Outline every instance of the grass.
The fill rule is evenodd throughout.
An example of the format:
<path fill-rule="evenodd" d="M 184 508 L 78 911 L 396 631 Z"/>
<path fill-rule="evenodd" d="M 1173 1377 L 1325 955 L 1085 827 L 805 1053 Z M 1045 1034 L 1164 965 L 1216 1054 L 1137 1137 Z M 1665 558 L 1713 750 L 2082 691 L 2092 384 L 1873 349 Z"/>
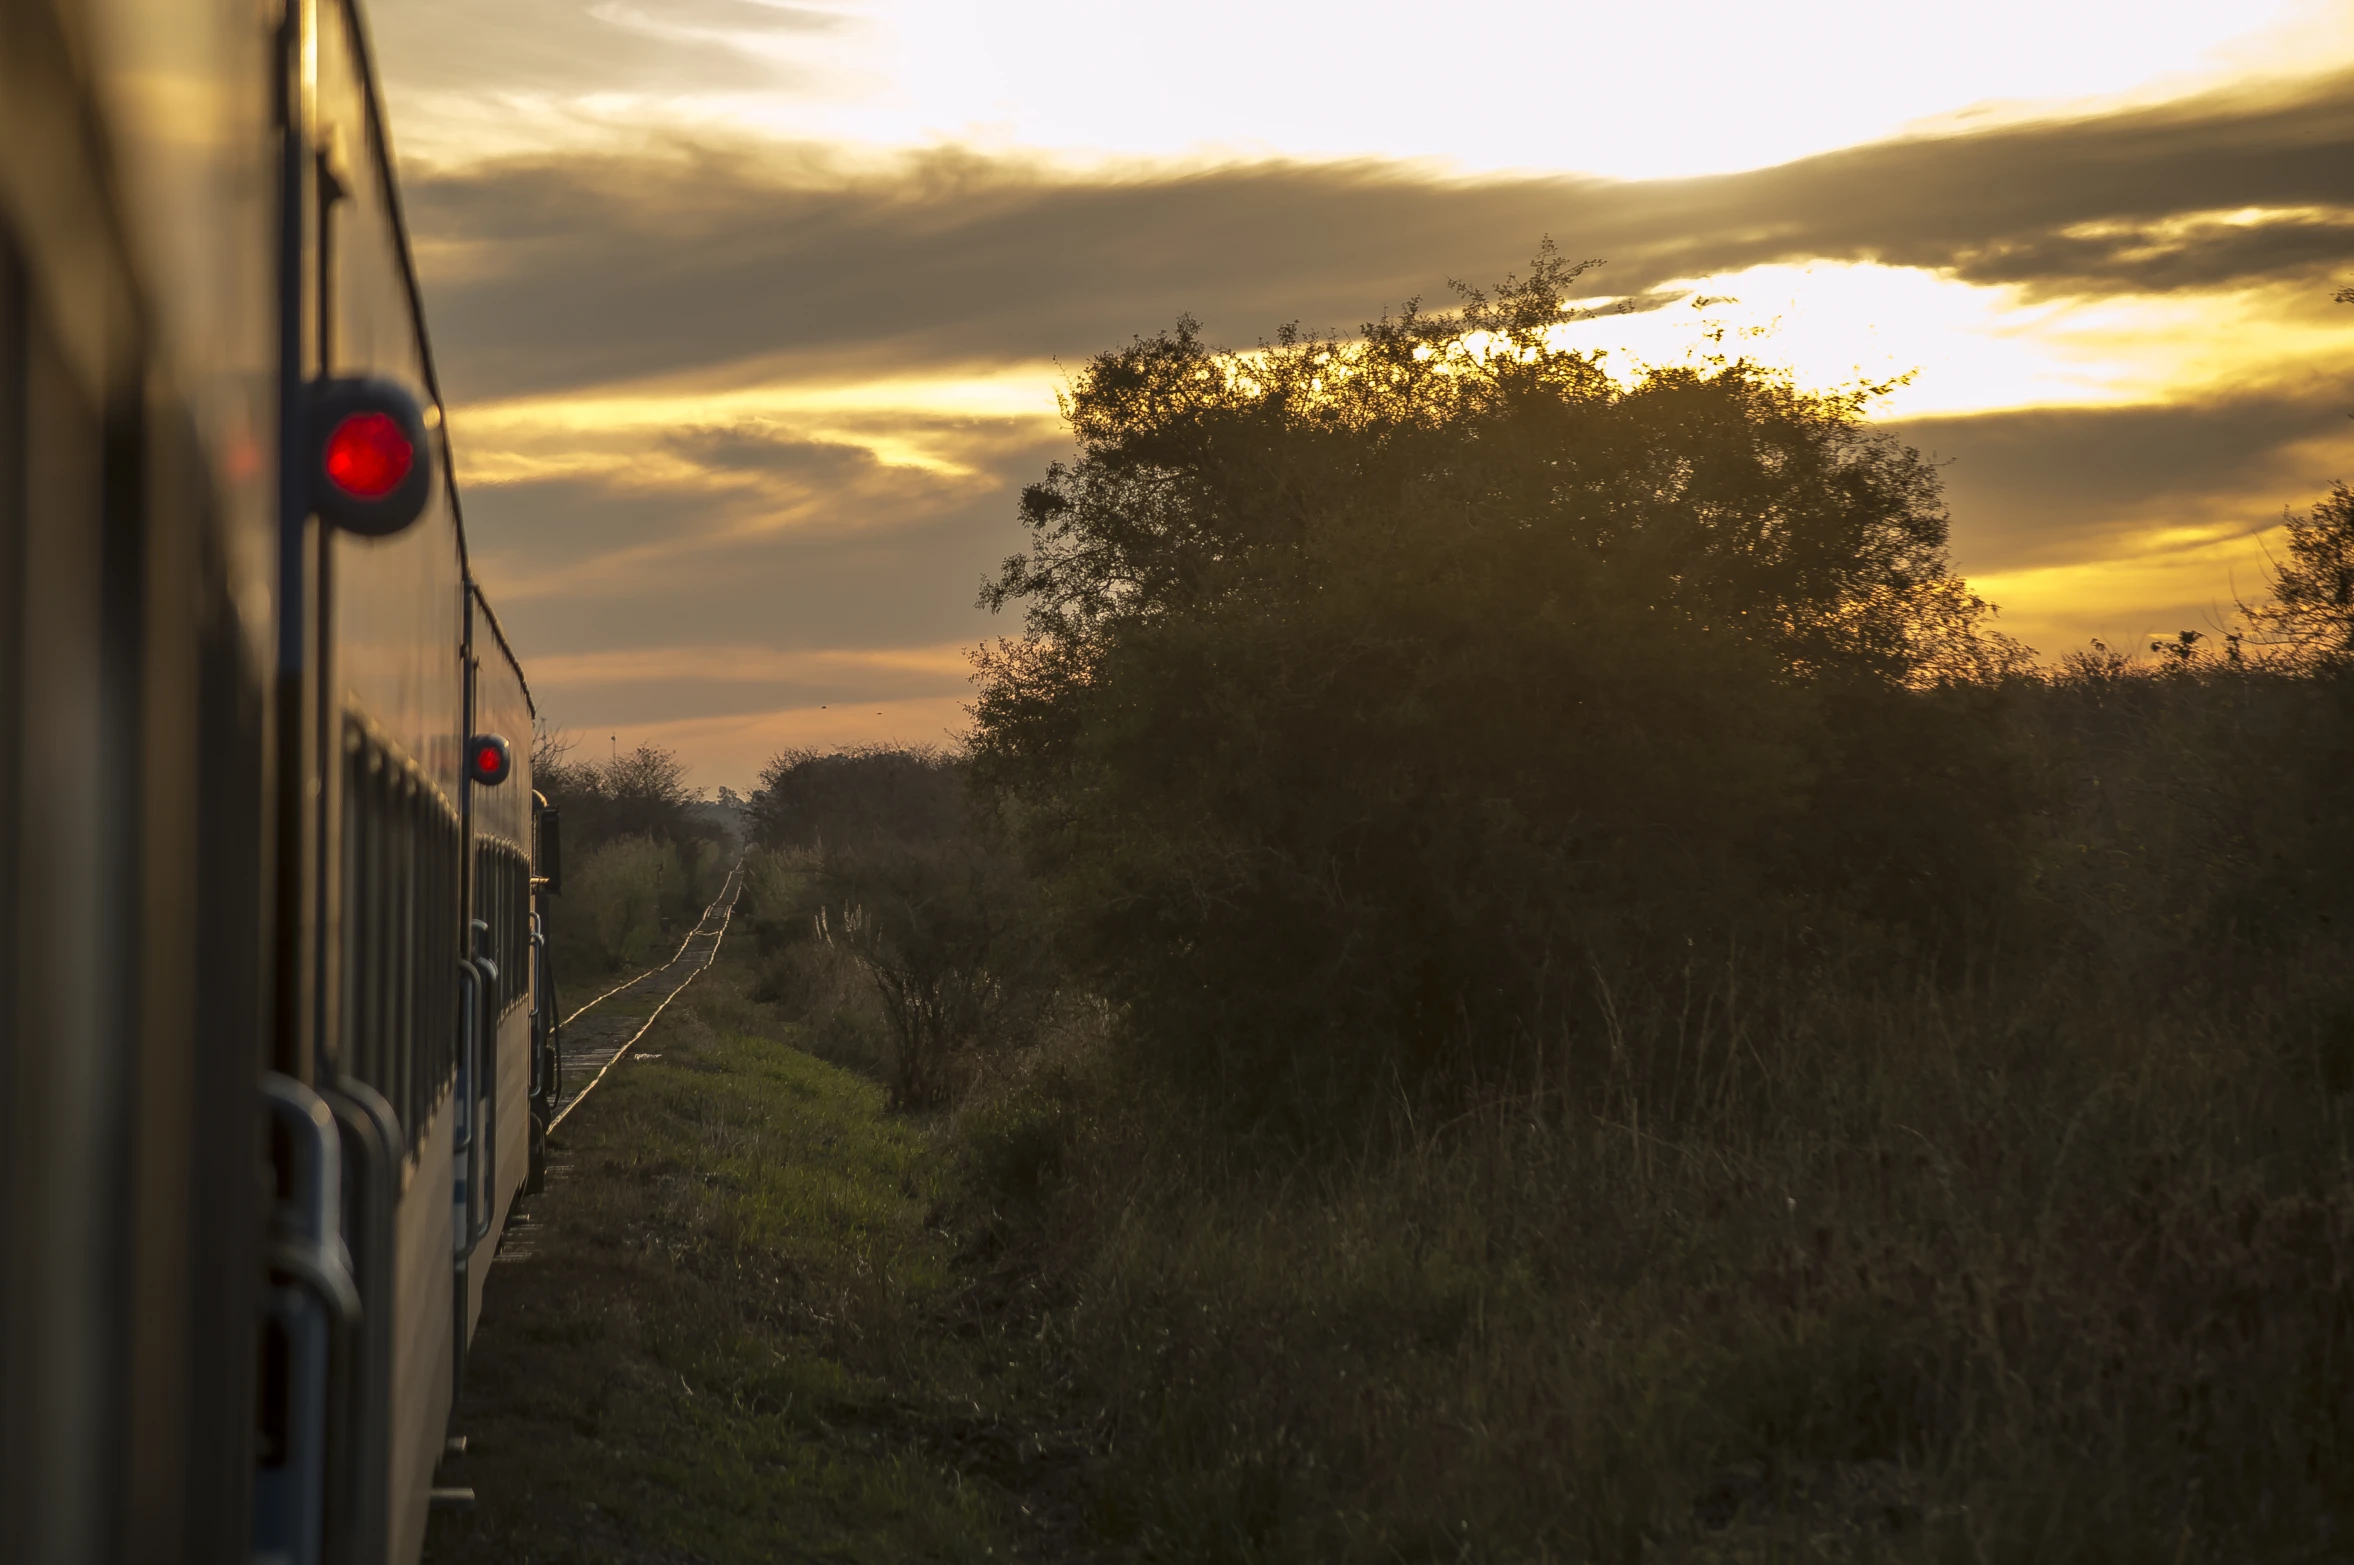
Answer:
<path fill-rule="evenodd" d="M 1195 1561 L 2087 1561 L 2343 1559 L 2354 1541 L 2354 1198 L 2343 942 L 2280 955 L 2273 997 L 2205 1007 L 2192 995 L 1813 995 L 1687 1027 L 1678 1056 L 1673 1015 L 1629 1016 L 1625 1054 L 1562 1061 L 1550 1089 L 1505 1093 L 1445 1124 L 1406 1126 L 1378 1157 L 1253 1156 L 1134 1091 L 1117 1107 L 1097 1084 L 1011 1095 L 967 1139 L 1046 1194 L 1023 1226 L 1055 1309 L 1045 1324 L 1100 1415 L 1099 1524 L 1150 1558 Z"/>
<path fill-rule="evenodd" d="M 2329 908 L 2227 937 L 2163 914 L 2165 876 L 2202 853 L 2117 767 L 2102 793 L 2139 844 L 2095 890 L 2073 955 L 1997 979 L 1860 978 L 1832 963 L 1696 970 L 1684 993 L 1617 996 L 1608 1017 L 1522 1078 L 1432 1115 L 1402 1100 L 1375 1134 L 1303 1155 L 1222 1128 L 1120 1048 L 1108 1014 L 989 1064 L 978 1095 L 951 1117 L 890 1115 L 875 1081 L 815 1057 L 852 992 L 820 970 L 794 978 L 735 938 L 558 1138 L 558 1172 L 493 1281 L 459 1426 L 475 1444 L 443 1477 L 481 1492 L 475 1513 L 435 1521 L 435 1561 L 1061 1560 L 1457 1562 L 1961 1562 L 2326 1561 L 2354 1557 L 2354 940 Z M 2325 876 L 2308 853 L 2269 873 Z"/>
<path fill-rule="evenodd" d="M 558 1135 L 549 1190 L 529 1202 L 529 1222 L 494 1269 L 456 1426 L 471 1442 L 440 1479 L 478 1490 L 474 1511 L 435 1517 L 428 1549 L 433 1561 L 975 1560 L 1072 1551 L 1053 1541 L 1070 1507 L 1052 1492 L 1069 1466 L 1020 1414 L 1032 1388 L 989 1310 L 976 1307 L 945 1222 L 948 1170 L 934 1126 L 883 1115 L 881 1088 L 790 1047 L 792 1029 L 746 996 L 745 970 L 724 954 L 639 1045 L 652 1059 L 626 1061 Z"/>

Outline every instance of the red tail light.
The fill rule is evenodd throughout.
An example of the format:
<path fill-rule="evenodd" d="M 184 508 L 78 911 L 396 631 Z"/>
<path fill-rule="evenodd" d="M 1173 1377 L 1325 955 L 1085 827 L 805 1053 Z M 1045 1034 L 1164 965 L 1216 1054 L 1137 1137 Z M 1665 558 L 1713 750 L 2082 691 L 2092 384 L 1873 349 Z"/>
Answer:
<path fill-rule="evenodd" d="M 404 387 L 374 376 L 322 379 L 310 385 L 311 505 L 322 521 L 354 533 L 377 538 L 399 532 L 417 519 L 430 496 L 432 452 L 421 407 Z"/>
<path fill-rule="evenodd" d="M 324 471 L 333 484 L 347 494 L 366 501 L 380 501 L 392 493 L 413 468 L 417 450 L 392 415 L 369 410 L 348 415 L 329 434 L 324 455 Z"/>
<path fill-rule="evenodd" d="M 468 740 L 467 771 L 470 780 L 480 785 L 495 786 L 504 782 L 511 772 L 511 754 L 507 741 L 498 735 L 476 735 Z"/>

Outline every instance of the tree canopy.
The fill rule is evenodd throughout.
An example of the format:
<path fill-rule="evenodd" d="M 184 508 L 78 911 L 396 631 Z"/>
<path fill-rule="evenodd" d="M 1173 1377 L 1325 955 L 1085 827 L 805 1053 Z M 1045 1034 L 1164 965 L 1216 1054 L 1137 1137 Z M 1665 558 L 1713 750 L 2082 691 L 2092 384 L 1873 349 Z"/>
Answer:
<path fill-rule="evenodd" d="M 1031 544 L 983 588 L 985 606 L 1023 612 L 1023 631 L 980 654 L 974 767 L 1062 888 L 1074 950 L 1102 952 L 1097 979 L 1222 1078 L 1317 1054 L 1307 1037 L 1378 1040 L 1369 1058 L 1426 1063 L 1529 1025 L 1595 952 L 1706 926 L 1755 887 L 1919 879 L 1896 780 L 1943 777 L 1954 758 L 1855 714 L 1997 672 L 2018 657 L 1947 564 L 1947 518 L 1933 467 L 1863 421 L 1874 387 L 1820 394 L 1737 357 L 1631 371 L 1555 340 L 1574 268 L 1547 249 L 1530 273 L 1436 315 L 1411 305 L 1347 340 L 1288 331 L 1250 353 L 1211 348 L 1191 320 L 1090 361 L 1063 402 L 1079 450 L 1020 498 Z M 1836 844 L 1803 825 L 1833 807 L 1847 820 Z"/>
<path fill-rule="evenodd" d="M 647 743 L 604 762 L 570 760 L 571 743 L 551 731 L 535 737 L 533 769 L 535 787 L 564 810 L 568 843 L 578 850 L 622 837 L 643 837 L 676 844 L 713 837 L 715 829 L 693 814 L 701 792 L 688 786 L 686 768 L 672 751 Z"/>
<path fill-rule="evenodd" d="M 828 844 L 839 847 L 880 837 L 927 842 L 960 834 L 966 820 L 962 772 L 957 757 L 933 749 L 868 745 L 828 751 L 800 748 L 779 752 L 764 767 L 749 805 L 754 840 L 766 846 L 815 849 Z"/>

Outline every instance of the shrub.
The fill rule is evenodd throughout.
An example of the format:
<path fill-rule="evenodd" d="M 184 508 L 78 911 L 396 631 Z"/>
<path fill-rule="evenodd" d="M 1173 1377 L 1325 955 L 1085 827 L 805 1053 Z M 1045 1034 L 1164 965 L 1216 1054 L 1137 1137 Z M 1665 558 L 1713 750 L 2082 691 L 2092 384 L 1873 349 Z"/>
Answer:
<path fill-rule="evenodd" d="M 778 753 L 764 768 L 750 807 L 754 839 L 772 848 L 818 850 L 830 844 L 871 840 L 928 841 L 965 835 L 969 819 L 960 759 L 934 748 L 871 745 L 826 752 L 799 748 Z"/>
<path fill-rule="evenodd" d="M 664 945 L 663 913 L 685 880 L 673 847 L 648 837 L 625 837 L 594 848 L 569 874 L 564 899 L 569 935 L 585 944 L 588 955 L 605 972 L 646 965 L 669 954 Z"/>
<path fill-rule="evenodd" d="M 747 856 L 746 892 L 763 957 L 762 993 L 806 1020 L 831 1057 L 861 1056 L 883 1081 L 896 1108 L 932 1107 L 948 1101 L 973 1077 L 975 1054 L 1023 1040 L 1058 984 L 1036 916 L 1032 888 L 1017 859 L 968 805 L 961 760 L 938 751 L 871 748 L 838 753 L 786 752 L 770 762 L 752 806 L 760 843 Z M 843 992 L 843 975 L 852 969 L 864 979 L 856 999 Z"/>
<path fill-rule="evenodd" d="M 880 1004 L 890 1040 L 886 1084 L 896 1107 L 933 1106 L 951 1098 L 974 1052 L 1023 1040 L 1054 991 L 1055 978 L 1036 928 L 1027 881 L 1012 858 L 981 841 L 912 842 L 872 839 L 855 845 L 828 848 L 821 873 L 839 916 L 821 925 L 822 938 L 846 951 L 861 965 Z"/>
<path fill-rule="evenodd" d="M 1523 1068 L 1534 1042 L 1574 1013 L 1599 1018 L 1606 989 L 1670 980 L 1692 949 L 1867 917 L 1914 941 L 1997 920 L 2019 877 L 1978 871 L 2009 861 L 2023 792 L 1986 689 L 2018 662 L 1945 562 L 1946 519 L 1931 467 L 1860 421 L 1869 390 L 1822 396 L 1741 360 L 1613 377 L 1600 357 L 1551 344 L 1572 270 L 1546 257 L 1532 276 L 1449 316 L 1406 311 L 1350 343 L 1289 335 L 1251 355 L 1212 351 L 1187 324 L 1091 362 L 1065 407 L 1081 454 L 1023 493 L 1031 551 L 1006 563 L 983 602 L 1024 609 L 1025 633 L 983 655 L 973 766 L 1048 882 L 1070 955 L 1168 1067 L 1246 1116 L 1306 1127 L 1354 1122 L 1354 1108 L 1395 1088 L 1446 1093 Z"/>
<path fill-rule="evenodd" d="M 753 943 L 764 957 L 786 946 L 815 938 L 814 920 L 823 899 L 817 888 L 816 863 L 811 855 L 754 845 L 746 850 L 740 864 L 742 880 L 732 926 Z"/>

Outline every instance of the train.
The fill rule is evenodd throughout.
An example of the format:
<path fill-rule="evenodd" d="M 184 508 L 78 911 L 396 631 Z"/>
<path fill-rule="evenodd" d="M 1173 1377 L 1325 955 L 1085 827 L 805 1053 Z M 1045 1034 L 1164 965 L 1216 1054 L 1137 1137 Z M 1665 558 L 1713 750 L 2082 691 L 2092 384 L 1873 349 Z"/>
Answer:
<path fill-rule="evenodd" d="M 406 1565 L 419 1559 L 461 1388 L 488 1267 L 519 1197 L 539 1179 L 558 1058 L 543 918 L 561 878 L 558 821 L 532 787 L 533 696 L 473 570 L 381 91 L 357 0 L 0 0 L 0 1559 L 15 1565 L 251 1561 L 272 1565 Z"/>

